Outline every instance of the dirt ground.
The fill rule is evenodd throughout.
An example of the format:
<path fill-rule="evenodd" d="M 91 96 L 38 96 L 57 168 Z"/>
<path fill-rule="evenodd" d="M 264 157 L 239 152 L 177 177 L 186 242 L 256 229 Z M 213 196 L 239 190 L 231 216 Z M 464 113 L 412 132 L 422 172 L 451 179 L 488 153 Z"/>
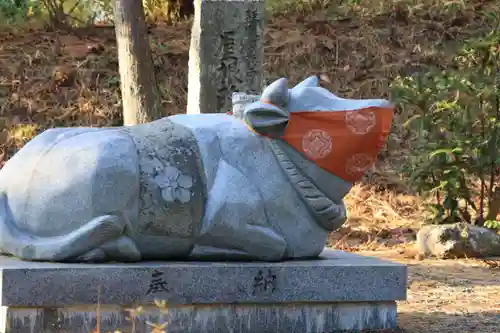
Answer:
<path fill-rule="evenodd" d="M 409 9 L 399 8 L 374 15 L 363 15 L 363 11 L 341 14 L 334 22 L 322 11 L 305 15 L 270 18 L 266 28 L 264 76 L 267 81 L 286 76 L 293 83 L 312 74 L 325 74 L 330 79 L 325 87 L 343 97 L 389 97 L 389 84 L 394 77 L 424 70 L 426 66 L 442 66 L 449 59 L 451 50 L 467 38 L 478 35 L 485 24 L 486 12 L 498 13 L 499 1 L 466 1 L 464 6 L 448 6 L 434 10 L 417 6 Z M 409 268 L 408 300 L 399 304 L 399 325 L 407 333 L 469 333 L 500 333 L 500 268 L 487 268 L 483 262 L 472 260 L 415 260 L 410 249 L 424 217 L 421 200 L 410 191 L 394 170 L 409 148 L 408 141 L 411 136 L 401 125 L 408 116 L 403 110 L 397 110 L 391 135 L 377 165 L 351 192 L 346 199 L 350 219 L 343 228 L 331 236 L 329 245 L 341 249 L 393 260 L 407 264 Z M 56 126 L 112 126 L 121 124 L 121 103 L 114 29 L 105 27 L 69 32 L 53 32 L 37 25 L 0 29 L 0 166 L 30 139 L 44 129 Z M 185 22 L 170 26 L 152 27 L 150 35 L 157 79 L 162 92 L 165 116 L 185 111 L 187 91 L 187 69 L 190 22 Z"/>
<path fill-rule="evenodd" d="M 361 254 L 390 260 L 408 265 L 408 294 L 407 301 L 398 302 L 398 324 L 405 333 L 500 333 L 500 268 L 491 268 L 480 260 L 438 260 L 428 259 L 420 261 L 409 257 L 408 253 L 400 247 L 396 249 L 376 251 L 362 251 Z"/>

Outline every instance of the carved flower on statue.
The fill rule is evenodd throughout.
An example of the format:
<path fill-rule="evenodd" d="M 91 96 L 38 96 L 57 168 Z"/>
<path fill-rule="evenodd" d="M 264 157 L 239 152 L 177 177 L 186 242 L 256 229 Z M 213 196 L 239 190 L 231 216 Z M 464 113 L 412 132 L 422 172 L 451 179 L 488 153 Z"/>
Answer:
<path fill-rule="evenodd" d="M 193 185 L 192 177 L 182 174 L 177 168 L 170 166 L 166 166 L 162 173 L 158 174 L 154 179 L 155 181 L 161 189 L 161 194 L 163 199 L 168 202 L 174 202 L 176 199 L 182 203 L 186 203 L 190 201 L 191 197 L 191 189 Z"/>

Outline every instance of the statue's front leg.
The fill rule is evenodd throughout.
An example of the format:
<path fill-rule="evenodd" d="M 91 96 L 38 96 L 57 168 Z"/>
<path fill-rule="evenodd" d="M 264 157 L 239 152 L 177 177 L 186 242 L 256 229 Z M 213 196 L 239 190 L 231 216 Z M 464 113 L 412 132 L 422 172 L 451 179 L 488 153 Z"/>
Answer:
<path fill-rule="evenodd" d="M 206 256 L 233 259 L 244 259 L 274 261 L 280 261 L 285 254 L 287 245 L 286 241 L 279 231 L 274 229 L 268 220 L 265 204 L 258 187 L 249 179 L 238 170 L 224 161 L 220 161 L 214 183 L 210 192 L 200 234 L 196 242 L 197 246 L 191 255 L 202 257 Z"/>

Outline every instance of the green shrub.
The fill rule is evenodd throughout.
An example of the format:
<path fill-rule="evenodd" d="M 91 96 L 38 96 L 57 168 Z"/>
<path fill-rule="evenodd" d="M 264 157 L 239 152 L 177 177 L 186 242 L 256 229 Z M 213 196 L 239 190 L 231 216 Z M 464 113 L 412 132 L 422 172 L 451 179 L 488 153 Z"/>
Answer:
<path fill-rule="evenodd" d="M 496 29 L 486 37 L 468 42 L 456 56 L 449 70 L 434 70 L 412 77 L 399 77 L 393 82 L 392 91 L 394 100 L 407 112 L 413 113 L 405 124 L 413 132 L 415 138 L 411 145 L 412 150 L 403 171 L 409 177 L 411 185 L 421 194 L 433 197 L 429 209 L 431 213 L 430 223 L 448 223 L 462 221 L 499 229 L 500 223 L 495 221 L 500 205 L 500 151 L 500 29 Z"/>
<path fill-rule="evenodd" d="M 34 9 L 38 7 L 38 1 L 32 0 L 0 0 L 0 21 L 5 24 L 9 24 L 21 22 L 27 18 Z"/>

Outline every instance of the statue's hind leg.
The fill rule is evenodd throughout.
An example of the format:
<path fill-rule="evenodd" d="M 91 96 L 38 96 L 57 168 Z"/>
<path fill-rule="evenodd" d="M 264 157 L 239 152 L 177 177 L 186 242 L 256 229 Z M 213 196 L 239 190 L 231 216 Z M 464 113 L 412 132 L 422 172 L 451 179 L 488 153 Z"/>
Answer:
<path fill-rule="evenodd" d="M 107 261 L 128 262 L 141 261 L 141 254 L 132 239 L 126 236 L 122 236 L 117 239 L 108 241 L 99 247 L 100 248 L 93 249 L 82 255 L 77 257 L 74 261 L 79 262 L 103 262 Z"/>
<path fill-rule="evenodd" d="M 104 253 L 107 247 L 110 253 L 118 253 L 135 254 L 131 257 L 138 257 L 134 250 L 133 242 L 129 239 L 122 239 L 130 225 L 123 214 L 111 214 L 98 216 L 87 222 L 77 229 L 65 235 L 50 237 L 40 237 L 21 231 L 13 220 L 9 208 L 8 199 L 5 193 L 0 193 L 0 251 L 5 254 L 9 254 L 24 260 L 39 261 L 75 261 L 75 258 L 82 257 L 87 254 L 87 258 L 96 258 L 100 256 L 98 249 L 109 243 L 110 245 L 101 249 Z"/>

